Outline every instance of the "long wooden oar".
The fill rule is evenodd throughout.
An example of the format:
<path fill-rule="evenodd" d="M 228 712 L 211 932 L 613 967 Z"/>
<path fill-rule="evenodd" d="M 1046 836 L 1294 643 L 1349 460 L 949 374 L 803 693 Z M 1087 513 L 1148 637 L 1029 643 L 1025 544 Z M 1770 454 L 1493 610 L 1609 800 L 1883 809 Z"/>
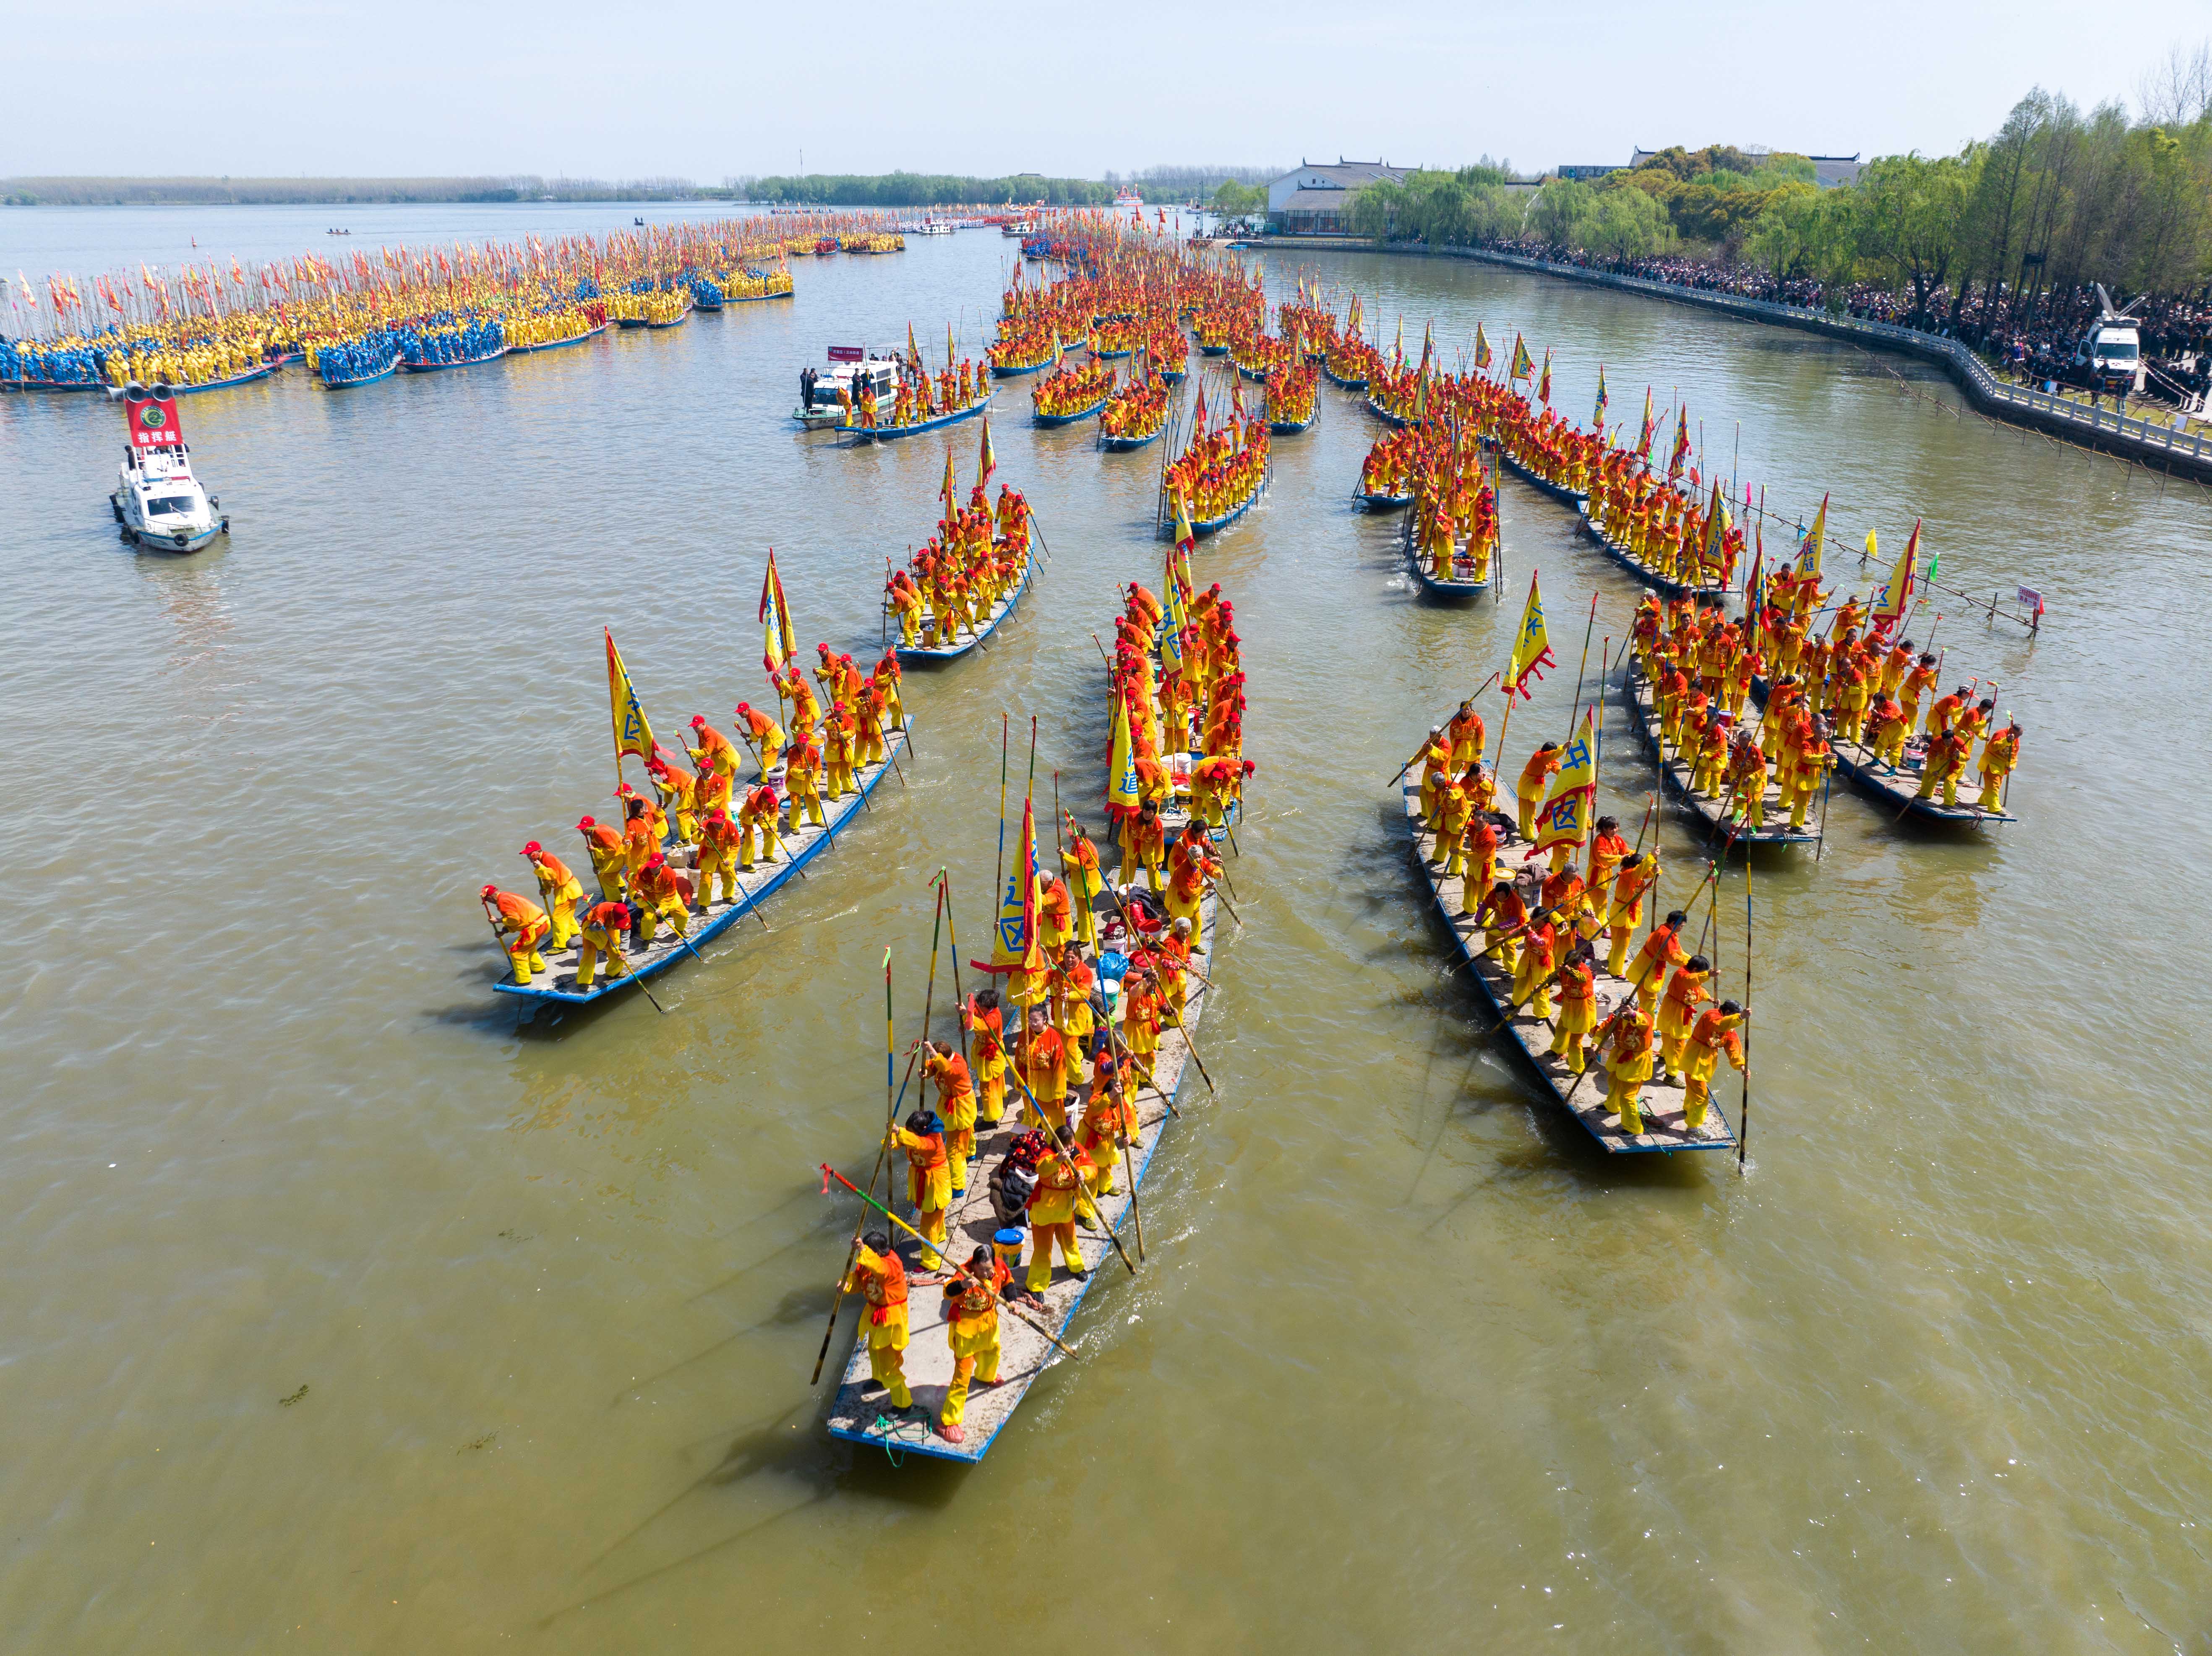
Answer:
<path fill-rule="evenodd" d="M 831 1180 L 859 1197 L 867 1207 L 883 1215 L 890 1222 L 915 1237 L 933 1252 L 942 1252 L 916 1228 L 826 1163 L 819 1164 L 824 1177 L 824 1194 Z M 1075 1350 L 1057 1338 L 1050 1331 L 1022 1311 L 1011 1301 L 999 1300 L 1000 1309 L 1006 1310 L 1042 1335 L 1051 1345 L 1069 1356 L 1076 1356 Z M 963 1262 L 949 1261 L 957 1274 L 980 1285 L 987 1285 Z M 860 1222 L 865 1225 L 866 1210 Z M 995 1297 L 995 1284 L 991 1285 Z"/>
<path fill-rule="evenodd" d="M 823 1335 L 809 1384 L 811 1387 L 818 1382 L 845 1293 L 845 1283 L 849 1280 L 865 1228 L 865 1213 L 856 1223 L 845 1263 L 839 1275 Z M 891 950 L 885 949 L 884 962 L 886 1021 L 886 1084 L 887 1124 L 896 1119 L 891 1074 L 895 1060 L 895 1027 L 891 994 Z M 879 1146 L 878 1163 L 869 1180 L 871 1191 L 888 1151 L 887 1143 Z"/>

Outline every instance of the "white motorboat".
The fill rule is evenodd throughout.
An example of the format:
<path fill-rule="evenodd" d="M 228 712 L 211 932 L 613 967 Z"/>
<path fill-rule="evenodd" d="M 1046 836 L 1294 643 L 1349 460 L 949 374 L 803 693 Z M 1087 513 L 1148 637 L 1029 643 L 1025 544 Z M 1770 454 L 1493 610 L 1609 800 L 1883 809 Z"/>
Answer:
<path fill-rule="evenodd" d="M 196 552 L 229 530 L 228 517 L 220 514 L 220 499 L 208 494 L 192 472 L 188 448 L 182 438 L 174 399 L 167 385 L 148 388 L 135 382 L 126 388 L 124 398 L 131 440 L 109 503 L 125 539 L 149 549 L 180 553 Z"/>
<path fill-rule="evenodd" d="M 831 347 L 829 355 L 830 367 L 825 370 L 806 369 L 800 376 L 800 401 L 793 412 L 793 419 L 809 429 L 842 423 L 848 405 L 856 409 L 862 384 L 873 385 L 878 406 L 887 416 L 900 383 L 902 365 L 899 357 L 868 355 L 864 348 Z"/>

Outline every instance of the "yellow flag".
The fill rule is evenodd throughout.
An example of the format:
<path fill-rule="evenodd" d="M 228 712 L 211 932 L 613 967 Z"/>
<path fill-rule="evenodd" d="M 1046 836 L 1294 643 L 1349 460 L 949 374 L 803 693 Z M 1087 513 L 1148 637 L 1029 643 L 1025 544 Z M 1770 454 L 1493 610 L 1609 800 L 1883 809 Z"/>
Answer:
<path fill-rule="evenodd" d="M 1023 1005 L 1042 997 L 1044 965 L 1037 922 L 1041 892 L 1036 864 L 1034 800 L 1025 799 L 1016 852 L 1001 897 L 993 937 L 992 958 L 988 969 L 995 974 L 1012 975 L 1012 999 Z"/>
<path fill-rule="evenodd" d="M 1875 531 L 1869 530 L 1867 534 L 1865 544 L 1865 555 L 1869 561 L 1878 556 L 1877 536 Z"/>
<path fill-rule="evenodd" d="M 1479 320 L 1477 333 L 1475 339 L 1474 360 L 1477 369 L 1487 369 L 1492 364 L 1493 356 L 1482 325 Z"/>
<path fill-rule="evenodd" d="M 945 514 L 948 519 L 957 513 L 959 501 L 956 469 L 951 443 L 946 444 L 944 476 L 940 491 L 945 507 Z"/>
<path fill-rule="evenodd" d="M 1175 495 L 1175 543 L 1180 548 L 1187 549 L 1194 545 L 1195 537 L 1185 499 L 1179 489 Z"/>
<path fill-rule="evenodd" d="M 981 437 L 979 453 L 977 482 L 978 487 L 986 486 L 995 470 L 995 452 L 991 440 L 988 411 L 983 417 L 981 424 Z"/>
<path fill-rule="evenodd" d="M 1188 619 L 1183 592 L 1176 563 L 1178 554 L 1170 553 L 1168 567 L 1168 579 L 1165 584 L 1164 616 L 1160 634 L 1160 651 L 1164 670 L 1170 672 L 1180 672 L 1183 654 L 1181 634 Z"/>
<path fill-rule="evenodd" d="M 1820 575 L 1821 568 L 1821 555 L 1825 532 L 1825 521 L 1829 496 L 1824 494 L 1823 501 L 1799 549 L 1796 565 L 1800 574 Z"/>
<path fill-rule="evenodd" d="M 605 629 L 605 645 L 612 726 L 619 777 L 622 756 L 629 754 L 648 759 L 653 753 L 653 737 L 624 664 L 611 637 L 611 629 Z"/>
<path fill-rule="evenodd" d="M 1537 575 L 1532 571 L 1531 585 L 1503 688 L 1510 694 L 1517 691 L 1524 700 L 1534 699 L 1528 687 L 1529 681 L 1540 679 L 1540 669 L 1555 664 L 1548 642 Z"/>
<path fill-rule="evenodd" d="M 1109 813 L 1134 815 L 1139 807 L 1139 793 L 1133 746 L 1126 699 L 1116 691 L 1113 717 L 1107 803 Z"/>
<path fill-rule="evenodd" d="M 1540 852 L 1559 844 L 1583 845 L 1588 837 L 1595 795 L 1595 761 L 1596 741 L 1594 710 L 1586 710 L 1581 730 L 1559 755 L 1561 769 L 1556 773 L 1538 822 L 1536 848 Z"/>
<path fill-rule="evenodd" d="M 1874 606 L 1873 615 L 1881 630 L 1905 614 L 1914 582 L 1914 569 L 1921 525 L 1917 519 L 1905 551 L 1894 565 Z M 1870 531 L 1868 539 L 1869 553 L 1873 551 L 1874 536 Z"/>

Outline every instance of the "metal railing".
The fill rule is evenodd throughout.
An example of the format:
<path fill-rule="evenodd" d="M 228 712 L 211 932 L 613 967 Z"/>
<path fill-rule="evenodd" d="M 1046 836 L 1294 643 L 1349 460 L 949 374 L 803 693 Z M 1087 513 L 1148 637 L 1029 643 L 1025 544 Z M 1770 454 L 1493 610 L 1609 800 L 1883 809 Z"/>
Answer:
<path fill-rule="evenodd" d="M 1483 248 L 1418 248 L 1347 240 L 1346 246 L 1365 251 L 1417 251 L 1434 256 L 1466 258 L 1733 312 L 1750 318 L 1885 346 L 1943 361 L 1978 401 L 2023 413 L 2064 434 L 2131 446 L 2141 458 L 2162 457 L 2212 472 L 2212 439 L 2113 410 L 2083 407 L 2057 395 L 2011 384 L 1998 378 L 1980 357 L 1955 339 L 1893 325 L 1708 289 L 1674 284 Z"/>

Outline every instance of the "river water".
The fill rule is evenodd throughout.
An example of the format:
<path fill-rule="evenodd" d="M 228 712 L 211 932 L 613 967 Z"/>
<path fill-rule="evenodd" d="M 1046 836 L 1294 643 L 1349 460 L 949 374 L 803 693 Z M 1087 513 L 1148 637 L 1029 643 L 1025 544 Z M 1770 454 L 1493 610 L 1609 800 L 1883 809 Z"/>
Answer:
<path fill-rule="evenodd" d="M 848 840 L 647 1003 L 520 1023 L 473 895 L 609 798 L 603 623 L 664 732 L 759 691 L 755 602 L 773 543 L 804 637 L 870 652 L 882 565 L 927 531 L 944 451 L 927 441 L 848 453 L 787 424 L 797 371 L 832 343 L 983 337 L 1012 244 L 972 231 L 885 258 L 803 262 L 797 298 L 491 367 L 326 395 L 296 372 L 182 408 L 233 537 L 191 561 L 131 553 L 107 518 L 120 416 L 85 399 L 0 398 L 5 719 L 17 778 L 5 828 L 17 969 L 4 1003 L 6 1526 L 0 1604 L 7 1648 L 385 1651 L 1061 1643 L 1123 1650 L 1498 1648 L 2207 1650 L 2212 1444 L 2202 1398 L 2212 1277 L 2202 1219 L 2212 1130 L 2185 1090 L 2209 1058 L 2194 742 L 2208 698 L 2204 494 L 1978 418 L 1926 370 L 1808 337 L 1463 264 L 1315 254 L 1309 267 L 1455 356 L 1474 333 L 1556 347 L 1558 403 L 1583 414 L 1602 361 L 1619 419 L 1680 387 L 1706 445 L 1794 517 L 1833 490 L 1832 571 L 1873 527 L 1893 551 L 1917 516 L 1948 585 L 2046 595 L 2043 631 L 1946 612 L 1947 677 L 1993 679 L 2028 730 L 2012 827 L 1980 840 L 1927 838 L 1838 791 L 1821 853 L 1755 864 L 1751 1161 L 1608 1162 L 1506 1066 L 1427 913 L 1387 778 L 1431 721 L 1499 664 L 1533 565 L 1561 661 L 1512 725 L 1513 759 L 1570 724 L 1583 618 L 1618 640 L 1636 592 L 1548 501 L 1508 479 L 1504 603 L 1460 613 L 1419 604 L 1348 491 L 1374 422 L 1332 387 L 1313 432 L 1282 440 L 1265 504 L 1194 560 L 1237 600 L 1258 765 L 1204 1052 L 1219 1092 L 1194 1091 L 1146 1188 L 1147 1268 L 1103 1280 L 1079 1318 L 1082 1356 L 1046 1376 L 979 1469 L 889 1461 L 826 1440 L 807 1379 L 852 1214 L 818 1194 L 817 1162 L 866 1168 L 883 1111 L 881 954 L 893 949 L 901 1046 L 919 1032 L 935 870 L 949 870 L 963 956 L 977 955 L 995 850 L 1001 713 L 1019 789 L 1034 716 L 1037 785 L 1096 813 L 1103 732 L 1091 642 L 1126 579 L 1157 580 L 1152 452 L 1102 456 L 1084 428 L 1032 431 L 1019 383 L 993 427 L 1003 475 L 1030 493 L 1054 556 L 988 654 L 908 682 L 919 751 Z M 9 213 L 8 264 L 89 269 L 121 228 L 88 215 Z M 1653 773 L 1616 713 L 1601 786 L 1632 833 Z M 496 209 L 394 209 L 391 234 L 506 234 Z M 1747 893 L 1738 869 L 1720 899 L 1722 974 L 1742 986 Z M 1662 816 L 1672 890 L 1694 884 L 1696 842 Z"/>

